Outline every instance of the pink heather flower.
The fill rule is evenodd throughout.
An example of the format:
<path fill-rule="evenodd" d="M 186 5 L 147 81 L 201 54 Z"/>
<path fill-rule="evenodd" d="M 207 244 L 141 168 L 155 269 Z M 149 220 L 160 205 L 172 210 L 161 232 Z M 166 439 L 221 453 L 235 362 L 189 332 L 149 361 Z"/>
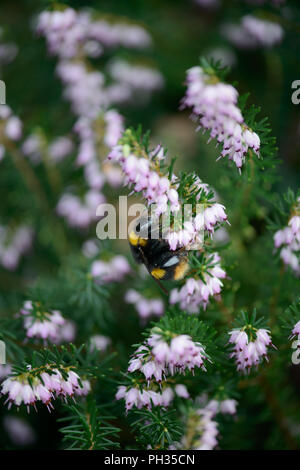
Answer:
<path fill-rule="evenodd" d="M 123 123 L 124 119 L 116 110 L 110 110 L 105 113 L 106 129 L 104 140 L 105 145 L 111 149 L 116 145 L 117 145 L 118 141 L 121 137 L 124 131 L 124 125 Z"/>
<path fill-rule="evenodd" d="M 177 396 L 184 398 L 189 398 L 190 395 L 189 394 L 187 389 L 185 385 L 181 384 L 177 384 L 176 386 L 175 384 L 175 391 Z"/>
<path fill-rule="evenodd" d="M 145 101 L 151 93 L 162 88 L 164 84 L 164 80 L 160 72 L 152 68 L 139 65 L 134 65 L 124 60 L 116 59 L 111 61 L 108 67 L 109 74 L 115 82 L 126 89 L 128 95 L 127 100 L 133 99 L 138 92 L 139 96 Z"/>
<path fill-rule="evenodd" d="M 11 440 L 15 445 L 24 446 L 33 444 L 36 441 L 37 437 L 33 429 L 28 422 L 20 418 L 14 416 L 6 415 L 3 419 L 3 425 L 6 432 Z"/>
<path fill-rule="evenodd" d="M 226 278 L 226 272 L 220 267 L 220 258 L 218 254 L 214 253 L 210 263 L 208 263 L 214 266 L 209 267 L 203 275 L 205 282 L 199 279 L 189 278 L 180 289 L 173 289 L 170 294 L 170 303 L 173 304 L 178 303 L 181 309 L 186 311 L 189 313 L 198 313 L 200 308 L 204 308 L 205 309 L 211 297 L 214 297 L 220 294 L 224 283 L 220 280 Z"/>
<path fill-rule="evenodd" d="M 107 350 L 108 347 L 111 343 L 111 339 L 108 337 L 101 335 L 93 335 L 90 339 L 90 346 L 91 350 L 95 350 L 103 352 Z"/>
<path fill-rule="evenodd" d="M 24 327 L 28 338 L 40 338 L 44 340 L 49 340 L 55 343 L 63 342 L 65 332 L 61 330 L 66 324 L 66 320 L 62 317 L 61 312 L 56 310 L 52 310 L 48 312 L 44 312 L 43 310 L 36 315 L 33 310 L 33 305 L 27 301 L 24 305 L 20 312 L 24 317 Z"/>
<path fill-rule="evenodd" d="M 83 63 L 78 62 L 76 63 L 65 60 L 59 63 L 57 67 L 57 74 L 62 81 L 65 87 L 64 95 L 67 100 L 70 101 L 73 113 L 77 116 L 82 116 L 90 119 L 94 119 L 98 116 L 100 111 L 106 108 L 107 104 L 106 95 L 104 89 L 104 77 L 101 72 L 89 71 Z"/>
<path fill-rule="evenodd" d="M 142 194 L 149 204 L 156 204 L 156 208 L 155 215 L 158 216 L 166 211 L 169 203 L 172 212 L 176 212 L 179 208 L 179 200 L 177 190 L 171 187 L 170 181 L 165 176 L 159 176 L 155 168 L 155 160 L 162 150 L 158 148 L 156 154 L 150 155 L 151 159 L 147 160 L 146 158 L 138 157 L 132 154 L 125 155 L 121 146 L 115 146 L 108 156 L 108 160 L 119 163 L 125 175 L 125 184 L 130 185 L 135 192 L 142 192 Z"/>
<path fill-rule="evenodd" d="M 300 216 L 298 215 L 294 215 L 289 221 L 289 225 L 291 229 L 293 235 L 295 235 L 299 237 L 300 239 Z"/>
<path fill-rule="evenodd" d="M 296 336 L 299 341 L 300 339 L 300 321 L 298 321 L 294 326 L 290 338 L 295 338 Z"/>
<path fill-rule="evenodd" d="M 216 225 L 221 223 L 227 221 L 227 216 L 225 212 L 225 207 L 222 205 L 218 203 L 214 203 L 213 205 L 205 209 L 204 212 L 203 216 L 204 222 L 204 228 L 210 232 L 213 233 Z"/>
<path fill-rule="evenodd" d="M 296 276 L 300 276 L 300 254 L 299 256 L 300 248 L 300 216 L 297 214 L 300 209 L 300 201 L 298 199 L 296 209 L 296 214 L 291 216 L 289 220 L 288 225 L 282 229 L 278 230 L 274 235 L 274 245 L 276 250 L 280 250 L 280 257 L 285 265 L 290 267 Z"/>
<path fill-rule="evenodd" d="M 176 373 L 184 373 L 186 369 L 193 371 L 195 367 L 205 370 L 204 362 L 207 358 L 204 348 L 200 343 L 195 343 L 188 335 L 179 335 L 173 338 L 169 344 L 164 340 L 160 334 L 152 334 L 145 343 L 136 350 L 129 363 L 128 371 L 133 372 L 138 370 L 143 373 L 145 377 L 148 381 L 153 379 L 159 383 L 166 378 L 168 374 L 174 375 Z"/>
<path fill-rule="evenodd" d="M 22 136 L 22 128 L 23 126 L 21 121 L 18 117 L 14 116 L 10 116 L 6 123 L 5 130 L 5 132 L 6 136 L 10 139 L 16 141 L 20 140 Z"/>
<path fill-rule="evenodd" d="M 83 381 L 83 388 L 80 387 L 79 382 L 79 376 L 73 371 L 66 371 L 67 375 L 67 380 L 63 379 L 62 375 L 57 369 L 53 369 L 53 374 L 43 372 L 40 379 L 38 376 L 33 375 L 32 370 L 28 368 L 28 372 L 19 376 L 13 376 L 6 379 L 2 384 L 1 393 L 4 395 L 8 395 L 6 402 L 9 402 L 10 407 L 12 403 L 18 406 L 25 403 L 29 411 L 29 406 L 35 406 L 36 402 L 40 401 L 46 405 L 49 410 L 53 408 L 52 401 L 56 396 L 68 397 L 72 397 L 75 395 L 85 395 L 89 392 L 90 386 L 89 381 Z M 32 385 L 28 382 L 30 377 Z"/>
<path fill-rule="evenodd" d="M 267 20 L 263 20 L 251 15 L 247 15 L 241 18 L 241 24 L 232 24 L 230 23 L 223 25 L 222 30 L 223 36 L 231 42 L 235 47 L 242 49 L 270 48 L 278 44 L 283 40 L 284 32 L 280 24 Z"/>
<path fill-rule="evenodd" d="M 159 316 L 163 315 L 164 311 L 164 306 L 163 302 L 159 299 L 148 299 L 144 297 L 136 291 L 131 289 L 126 292 L 125 297 L 126 302 L 134 305 L 137 311 L 139 316 L 142 320 L 146 320 L 153 316 Z"/>
<path fill-rule="evenodd" d="M 99 283 L 119 282 L 123 280 L 126 275 L 130 272 L 130 266 L 126 258 L 120 255 L 117 255 L 107 262 L 99 260 L 94 261 L 91 266 L 91 274 L 94 279 Z"/>
<path fill-rule="evenodd" d="M 30 159 L 31 162 L 35 164 L 39 163 L 41 161 L 42 155 L 43 141 L 40 135 L 36 134 L 31 134 L 24 140 L 21 149 L 23 154 Z"/>
<path fill-rule="evenodd" d="M 218 425 L 213 419 L 213 414 L 208 411 L 204 409 L 200 409 L 196 412 L 199 416 L 199 422 L 197 428 L 200 436 L 198 440 L 193 444 L 193 449 L 198 450 L 212 450 L 218 445 L 217 437 L 219 433 L 218 430 Z"/>
<path fill-rule="evenodd" d="M 183 107 L 192 107 L 194 115 L 198 118 L 199 128 L 210 132 L 210 139 L 216 139 L 219 144 L 223 147 L 220 158 L 226 156 L 235 162 L 236 166 L 240 169 L 245 161 L 248 150 L 251 149 L 258 154 L 260 146 L 260 140 L 257 134 L 247 127 L 242 116 L 241 112 L 237 106 L 238 93 L 236 89 L 230 85 L 219 82 L 213 83 L 210 81 L 211 77 L 200 67 L 194 67 L 187 72 L 187 88 L 186 95 L 182 102 Z M 224 216 L 220 211 L 219 216 Z"/>
<path fill-rule="evenodd" d="M 58 137 L 54 140 L 53 140 L 48 149 L 49 155 L 51 159 L 55 162 L 58 162 L 62 160 L 73 151 L 74 147 L 72 140 L 68 137 L 62 136 L 63 137 Z"/>
<path fill-rule="evenodd" d="M 199 407 L 195 410 L 191 411 L 187 417 L 186 427 L 189 428 L 189 421 L 191 420 L 194 431 L 194 435 L 191 443 L 191 436 L 184 435 L 179 443 L 175 444 L 174 449 L 197 450 L 212 450 L 216 447 L 218 443 L 217 439 L 218 433 L 218 425 L 214 418 L 216 412 L 209 407 L 210 403 L 208 405 Z"/>
<path fill-rule="evenodd" d="M 97 242 L 97 239 L 89 239 L 84 242 L 82 246 L 82 251 L 83 255 L 87 258 L 92 258 L 98 254 L 99 252 L 99 246 Z"/>
<path fill-rule="evenodd" d="M 106 47 L 112 48 L 110 47 L 122 46 L 130 48 L 136 48 L 138 49 L 147 47 L 151 45 L 151 38 L 145 29 L 138 25 L 123 23 L 111 23 L 106 20 L 102 19 L 100 20 L 96 20 L 89 24 L 89 33 L 90 37 L 98 41 Z"/>
<path fill-rule="evenodd" d="M 227 399 L 220 402 L 220 409 L 221 413 L 225 414 L 229 414 L 232 415 L 236 414 L 237 401 L 233 399 Z"/>
<path fill-rule="evenodd" d="M 15 270 L 19 263 L 20 259 L 31 247 L 32 242 L 34 234 L 32 228 L 24 225 L 21 225 L 12 231 L 9 227 L 0 226 L 0 264 L 7 269 L 12 271 Z"/>
<path fill-rule="evenodd" d="M 238 371 L 242 371 L 245 373 L 249 372 L 254 365 L 256 368 L 264 357 L 268 361 L 267 352 L 267 348 L 271 346 L 275 347 L 272 343 L 270 333 L 267 329 L 260 329 L 255 331 L 256 338 L 254 341 L 249 339 L 249 337 L 245 330 L 236 329 L 229 332 L 230 336 L 229 343 L 233 345 L 233 351 L 230 356 L 234 358 L 236 362 Z"/>
<path fill-rule="evenodd" d="M 144 407 L 151 409 L 153 404 L 155 406 L 167 407 L 171 404 L 176 395 L 180 397 L 187 398 L 189 397 L 188 391 L 184 385 L 179 384 L 174 387 L 174 389 L 170 386 L 165 386 L 161 388 L 158 392 L 149 388 L 145 388 L 141 390 L 137 388 L 128 388 L 124 386 L 119 386 L 115 398 L 118 400 L 125 398 L 125 403 L 126 411 L 131 410 L 134 406 L 140 409 Z"/>
<path fill-rule="evenodd" d="M 91 189 L 84 196 L 83 200 L 76 196 L 68 193 L 63 194 L 58 203 L 56 208 L 58 215 L 64 217 L 69 225 L 76 228 L 83 229 L 88 227 L 97 218 L 96 214 L 96 210 L 99 204 L 103 203 L 105 201 L 105 197 L 98 191 Z"/>
<path fill-rule="evenodd" d="M 0 381 L 5 378 L 9 375 L 11 374 L 12 370 L 11 371 L 11 366 L 10 364 L 6 364 L 4 365 L 0 364 Z"/>

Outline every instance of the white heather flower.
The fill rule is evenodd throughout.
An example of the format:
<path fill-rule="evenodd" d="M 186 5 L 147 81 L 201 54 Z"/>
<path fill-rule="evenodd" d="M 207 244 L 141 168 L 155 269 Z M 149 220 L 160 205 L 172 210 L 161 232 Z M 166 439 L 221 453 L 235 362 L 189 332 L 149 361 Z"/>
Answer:
<path fill-rule="evenodd" d="M 193 114 L 197 117 L 199 125 L 198 129 L 208 130 L 210 134 L 210 139 L 216 139 L 219 144 L 223 147 L 220 158 L 226 156 L 235 163 L 239 170 L 245 161 L 249 148 L 258 154 L 260 146 L 260 140 L 257 134 L 247 127 L 241 112 L 237 106 L 238 94 L 237 90 L 231 85 L 220 82 L 215 83 L 207 73 L 199 66 L 191 68 L 187 73 L 187 92 L 181 104 L 185 107 L 191 107 L 193 110 Z"/>
<path fill-rule="evenodd" d="M 105 261 L 99 260 L 94 261 L 91 266 L 91 274 L 94 279 L 99 283 L 119 282 L 123 280 L 126 275 L 130 272 L 130 266 L 126 258 L 121 255 L 117 255 L 109 261 Z"/>
<path fill-rule="evenodd" d="M 239 330 L 240 329 L 235 329 L 229 332 L 230 336 L 229 343 L 233 345 L 233 351 L 230 356 L 234 358 L 237 366 L 237 370 L 246 373 L 250 371 L 253 366 L 258 367 L 263 358 L 268 360 L 267 354 L 268 352 L 267 348 L 271 346 L 275 347 L 272 343 L 270 333 L 267 329 L 262 329 L 254 330 L 252 329 L 249 336 L 245 329 Z"/>

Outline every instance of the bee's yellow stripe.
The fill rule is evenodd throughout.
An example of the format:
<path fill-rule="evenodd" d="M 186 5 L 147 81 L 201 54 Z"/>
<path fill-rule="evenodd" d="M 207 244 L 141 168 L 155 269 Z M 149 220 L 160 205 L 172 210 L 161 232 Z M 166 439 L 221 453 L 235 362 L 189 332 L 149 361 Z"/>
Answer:
<path fill-rule="evenodd" d="M 140 237 L 133 231 L 131 231 L 129 235 L 129 241 L 131 245 L 135 246 L 139 245 L 141 246 L 145 246 L 147 242 L 147 240 Z"/>
<path fill-rule="evenodd" d="M 166 272 L 164 269 L 158 268 L 156 268 L 152 270 L 151 273 L 152 276 L 157 279 L 162 279 L 164 276 Z"/>

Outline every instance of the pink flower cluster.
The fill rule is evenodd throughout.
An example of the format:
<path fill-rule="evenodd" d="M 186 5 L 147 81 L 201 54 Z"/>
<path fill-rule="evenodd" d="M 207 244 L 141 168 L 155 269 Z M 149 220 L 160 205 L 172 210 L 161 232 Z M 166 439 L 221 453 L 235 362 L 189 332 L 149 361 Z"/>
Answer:
<path fill-rule="evenodd" d="M 160 176 L 157 170 L 157 161 L 164 159 L 164 151 L 160 146 L 149 156 L 151 158 L 139 157 L 129 152 L 127 155 L 127 149 L 118 144 L 109 154 L 108 159 L 119 163 L 125 175 L 125 184 L 132 186 L 134 192 L 142 192 L 144 198 L 151 204 L 157 204 L 156 215 L 162 214 L 167 210 L 169 202 L 171 211 L 178 211 L 179 207 L 179 198 L 177 190 L 172 185 L 172 184 L 166 176 Z"/>
<path fill-rule="evenodd" d="M 118 282 L 122 281 L 127 274 L 131 271 L 130 266 L 126 258 L 122 255 L 118 255 L 113 257 L 110 261 L 97 260 L 92 263 L 91 268 L 91 276 L 99 283 L 103 283 Z"/>
<path fill-rule="evenodd" d="M 111 164 L 100 165 L 100 158 L 102 153 L 106 156 L 106 147 L 110 148 L 116 144 L 123 131 L 123 119 L 117 111 L 107 109 L 114 103 L 119 102 L 118 95 L 128 100 L 134 92 L 134 83 L 129 83 L 128 75 L 132 80 L 139 78 L 140 82 L 150 91 L 157 86 L 159 73 L 146 68 L 139 73 L 127 64 L 127 80 L 124 74 L 118 74 L 114 66 L 115 79 L 111 77 L 112 84 L 105 85 L 106 79 L 104 73 L 94 70 L 87 62 L 86 57 L 94 58 L 102 54 L 104 48 L 109 48 L 120 45 L 132 48 L 141 48 L 149 46 L 151 42 L 149 34 L 140 26 L 127 23 L 109 22 L 103 19 L 94 19 L 91 12 L 77 12 L 71 8 L 67 8 L 61 11 L 44 11 L 39 15 L 36 26 L 38 33 L 45 36 L 51 53 L 58 56 L 57 74 L 64 84 L 64 96 L 71 103 L 72 111 L 78 118 L 74 128 L 79 138 L 79 150 L 77 158 L 77 164 L 85 166 L 84 173 L 86 181 L 90 188 L 100 190 L 106 181 L 114 187 L 119 186 L 122 182 L 120 171 Z M 104 120 L 105 126 L 104 132 L 100 131 L 99 120 Z M 109 74 L 110 67 L 106 70 Z"/>
<path fill-rule="evenodd" d="M 298 321 L 294 326 L 292 330 L 292 332 L 290 338 L 292 339 L 296 337 L 298 338 L 296 339 L 300 341 L 300 321 Z M 299 348 L 300 346 L 300 345 L 298 346 Z"/>
<path fill-rule="evenodd" d="M 238 402 L 234 399 L 228 399 L 230 398 L 221 401 L 215 400 L 217 399 L 210 400 L 206 406 L 206 410 L 207 409 L 211 411 L 215 414 L 219 413 L 232 415 L 236 414 L 236 410 Z"/>
<path fill-rule="evenodd" d="M 31 248 L 32 242 L 34 234 L 32 228 L 22 225 L 13 230 L 8 227 L 0 226 L 0 264 L 5 268 L 12 271 L 16 269 L 22 256 Z"/>
<path fill-rule="evenodd" d="M 198 313 L 201 306 L 205 309 L 211 297 L 214 297 L 221 293 L 221 290 L 223 286 L 221 279 L 226 278 L 226 272 L 221 268 L 220 261 L 220 256 L 215 252 L 210 260 L 210 264 L 211 266 L 206 268 L 203 274 L 204 282 L 202 279 L 188 278 L 184 285 L 180 288 L 176 288 L 171 291 L 170 298 L 170 303 L 172 304 L 179 303 L 181 309 L 191 313 Z"/>
<path fill-rule="evenodd" d="M 212 450 L 218 445 L 217 437 L 219 433 L 218 428 L 218 423 L 213 419 L 216 413 L 206 408 L 199 409 L 195 411 L 198 418 L 198 422 L 196 428 L 196 437 L 192 445 L 192 450 Z"/>
<path fill-rule="evenodd" d="M 222 28 L 223 35 L 227 39 L 236 47 L 242 49 L 270 48 L 282 42 L 284 31 L 280 24 L 268 20 L 264 20 L 251 15 L 247 15 L 241 18 L 241 24 L 225 24 Z"/>
<path fill-rule="evenodd" d="M 300 199 L 299 197 L 298 204 L 296 210 L 297 214 L 292 216 L 289 221 L 287 226 L 282 229 L 277 231 L 274 236 L 274 244 L 276 249 L 280 249 L 280 257 L 285 265 L 290 267 L 292 269 L 296 276 L 300 276 L 300 215 L 297 215 L 300 210 Z"/>
<path fill-rule="evenodd" d="M 99 153 L 99 149 L 97 149 L 99 120 L 103 121 L 104 133 L 102 148 L 102 152 L 106 152 L 105 146 L 109 149 L 116 145 L 124 130 L 123 117 L 115 110 L 112 109 L 97 117 L 95 121 L 82 116 L 77 121 L 74 128 L 79 137 L 80 142 L 79 146 L 79 150 L 76 161 L 78 165 L 84 165 L 84 173 L 86 181 L 90 188 L 96 189 L 100 190 L 106 181 L 113 187 L 119 186 L 122 182 L 123 177 L 119 168 L 115 168 L 112 164 L 108 163 L 100 165 Z M 105 147 L 103 149 L 103 143 Z"/>
<path fill-rule="evenodd" d="M 250 341 L 249 336 L 244 327 L 243 329 L 235 329 L 230 332 L 230 336 L 229 343 L 233 345 L 233 351 L 230 356 L 234 358 L 237 366 L 237 370 L 246 373 L 254 366 L 257 368 L 263 358 L 268 360 L 267 353 L 267 348 L 271 346 L 275 347 L 272 343 L 270 332 L 265 329 L 259 329 L 255 331 L 256 340 L 253 340 L 253 332 L 250 333 Z"/>
<path fill-rule="evenodd" d="M 173 400 L 176 395 L 183 398 L 189 398 L 188 392 L 185 386 L 181 384 L 177 384 L 174 388 L 167 386 L 163 387 L 162 390 L 156 391 L 149 389 L 140 389 L 136 387 L 128 388 L 124 386 L 119 386 L 116 395 L 117 400 L 125 398 L 126 412 L 135 406 L 139 409 L 146 407 L 151 410 L 152 405 L 155 406 L 168 407 Z"/>
<path fill-rule="evenodd" d="M 49 410 L 53 407 L 52 400 L 59 396 L 65 398 L 70 397 L 87 395 L 90 390 L 90 382 L 87 380 L 81 380 L 82 388 L 79 382 L 80 378 L 78 374 L 71 370 L 66 370 L 67 378 L 64 380 L 62 373 L 56 368 L 52 368 L 52 374 L 45 372 L 40 373 L 40 375 L 36 375 L 30 367 L 26 373 L 7 378 L 2 384 L 1 393 L 8 396 L 6 402 L 9 402 L 9 407 L 13 404 L 17 405 L 26 404 L 29 411 L 29 406 L 35 406 L 37 402 L 41 402 L 46 405 Z"/>
<path fill-rule="evenodd" d="M 176 373 L 184 373 L 186 369 L 192 371 L 197 367 L 205 371 L 204 361 L 208 359 L 203 346 L 199 343 L 195 343 L 189 335 L 178 335 L 173 337 L 169 343 L 162 338 L 161 334 L 154 333 L 147 339 L 146 343 L 138 348 L 135 352 L 129 363 L 128 372 L 134 372 L 138 370 L 143 374 L 148 382 L 152 379 L 159 383 L 166 379 L 167 374 L 173 375 Z"/>
<path fill-rule="evenodd" d="M 96 210 L 99 204 L 103 203 L 105 200 L 104 195 L 94 190 L 90 190 L 86 192 L 82 200 L 77 196 L 66 192 L 61 198 L 58 203 L 56 209 L 58 214 L 66 219 L 67 223 L 72 227 L 81 228 L 79 229 L 87 228 L 92 222 L 96 220 Z"/>
<path fill-rule="evenodd" d="M 105 79 L 103 73 L 96 71 L 88 71 L 87 67 L 83 63 L 79 62 L 61 61 L 58 65 L 56 70 L 59 77 L 65 85 L 64 96 L 71 104 L 73 113 L 77 116 L 84 116 L 91 119 L 95 119 L 101 110 L 106 107 L 107 103 L 104 88 L 104 83 Z"/>
<path fill-rule="evenodd" d="M 202 396 L 196 400 L 195 408 L 190 410 L 186 418 L 185 427 L 186 431 L 180 442 L 175 443 L 169 448 L 173 450 L 212 450 L 218 445 L 217 437 L 219 433 L 218 429 L 218 425 L 214 418 L 219 409 L 211 407 L 211 402 L 207 404 L 201 403 L 202 400 Z"/>
<path fill-rule="evenodd" d="M 152 93 L 162 88 L 164 84 L 163 78 L 160 72 L 155 69 L 139 65 L 134 65 L 124 60 L 119 59 L 111 61 L 108 67 L 108 72 L 114 81 L 111 85 L 107 87 L 107 92 L 110 102 L 116 104 L 138 100 L 146 101 Z"/>
<path fill-rule="evenodd" d="M 97 57 L 103 53 L 103 47 L 108 47 L 123 46 L 131 48 L 139 48 L 148 47 L 151 43 L 151 39 L 149 35 L 142 27 L 125 23 L 111 23 L 104 20 L 94 20 L 89 12 L 77 12 L 71 8 L 67 8 L 62 11 L 45 11 L 41 13 L 37 19 L 37 31 L 46 37 L 49 50 L 53 54 L 58 55 L 62 58 L 73 58 L 77 56 L 82 52 L 91 57 Z"/>
<path fill-rule="evenodd" d="M 245 161 L 248 150 L 251 149 L 258 154 L 260 146 L 260 140 L 257 134 L 247 127 L 241 112 L 237 106 L 238 92 L 233 86 L 217 81 L 215 76 L 208 75 L 201 66 L 190 68 L 187 73 L 187 91 L 182 103 L 184 107 L 192 107 L 194 116 L 199 120 L 199 125 L 198 129 L 208 130 L 210 134 L 210 139 L 216 139 L 219 144 L 223 147 L 220 158 L 226 156 L 235 163 L 239 170 Z"/>
<path fill-rule="evenodd" d="M 158 317 L 164 314 L 164 305 L 161 299 L 155 298 L 148 299 L 142 296 L 140 293 L 133 289 L 129 289 L 125 295 L 125 301 L 130 304 L 133 304 L 138 313 L 139 317 L 143 320 L 146 320 L 153 316 Z"/>
<path fill-rule="evenodd" d="M 33 164 L 38 164 L 42 159 L 43 155 L 48 158 L 51 162 L 56 163 L 61 161 L 74 150 L 74 145 L 72 141 L 69 137 L 65 136 L 60 136 L 56 138 L 48 144 L 44 138 L 41 135 L 33 133 L 28 136 L 23 142 L 21 149 L 23 154 L 30 159 Z"/>
<path fill-rule="evenodd" d="M 19 311 L 24 317 L 24 327 L 28 338 L 40 338 L 44 340 L 49 340 L 57 344 L 66 341 L 72 341 L 75 336 L 75 327 L 73 323 L 66 320 L 65 319 L 58 310 L 45 311 L 39 306 L 28 300 L 24 302 L 23 308 Z"/>

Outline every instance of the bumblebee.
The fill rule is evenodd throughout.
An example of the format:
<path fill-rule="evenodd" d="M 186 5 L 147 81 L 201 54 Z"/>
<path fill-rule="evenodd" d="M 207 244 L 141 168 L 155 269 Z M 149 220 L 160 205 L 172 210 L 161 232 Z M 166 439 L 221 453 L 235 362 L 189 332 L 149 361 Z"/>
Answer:
<path fill-rule="evenodd" d="M 147 218 L 138 220 L 135 230 L 134 230 L 129 233 L 129 242 L 133 257 L 137 263 L 143 263 L 152 277 L 157 281 L 166 280 L 181 280 L 185 275 L 189 268 L 187 258 L 187 252 L 182 249 L 171 251 L 167 241 L 162 238 L 157 236 L 160 230 L 160 226 L 154 227 L 151 219 Z"/>

